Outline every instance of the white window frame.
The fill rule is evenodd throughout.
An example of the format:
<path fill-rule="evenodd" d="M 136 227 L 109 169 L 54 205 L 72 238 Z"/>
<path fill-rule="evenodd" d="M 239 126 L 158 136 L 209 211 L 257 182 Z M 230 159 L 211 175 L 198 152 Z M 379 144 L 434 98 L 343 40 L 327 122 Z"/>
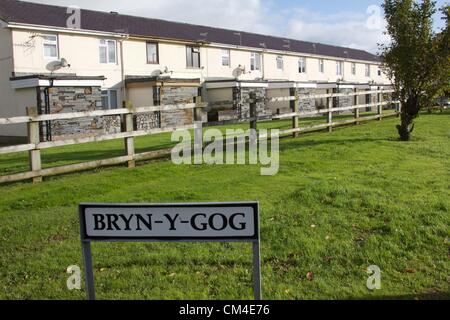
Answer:
<path fill-rule="evenodd" d="M 111 100 L 112 102 L 111 96 L 111 92 L 115 92 L 116 94 L 116 104 L 117 104 L 115 109 L 119 108 L 118 90 L 114 89 L 108 89 L 104 88 L 102 89 L 101 90 L 102 104 L 102 108 L 105 110 L 111 110 Z M 107 97 L 108 101 L 108 106 L 105 107 L 103 104 L 103 98 L 106 97 Z"/>
<path fill-rule="evenodd" d="M 366 64 L 365 67 L 365 76 L 369 78 L 371 77 L 371 68 L 370 64 Z"/>
<path fill-rule="evenodd" d="M 159 63 L 159 43 L 157 42 L 146 42 L 146 50 L 147 60 L 147 64 L 153 64 L 158 65 Z M 156 56 L 151 58 L 155 58 L 154 60 L 150 61 L 149 52 L 149 46 L 152 46 L 150 45 L 155 46 L 156 52 Z"/>
<path fill-rule="evenodd" d="M 298 61 L 298 70 L 300 74 L 306 74 L 307 72 L 307 61 L 306 57 L 300 57 Z"/>
<path fill-rule="evenodd" d="M 325 74 L 325 63 L 324 59 L 319 59 L 319 72 L 323 74 L 324 72 Z"/>
<path fill-rule="evenodd" d="M 278 55 L 276 58 L 276 62 L 277 70 L 284 70 L 284 57 L 282 55 Z"/>
<path fill-rule="evenodd" d="M 221 52 L 221 63 L 223 67 L 229 67 L 231 66 L 230 51 L 229 49 L 222 49 Z M 226 64 L 225 62 L 226 60 Z"/>
<path fill-rule="evenodd" d="M 336 61 L 336 75 L 339 76 L 344 76 L 344 62 L 342 61 Z"/>
<path fill-rule="evenodd" d="M 116 40 L 106 39 L 100 39 L 99 42 L 99 62 L 102 64 L 117 64 L 117 44 Z M 110 60 L 109 49 L 109 44 L 112 43 L 113 43 L 114 47 L 114 61 L 112 61 Z M 101 53 L 101 48 L 105 48 L 106 50 L 106 62 L 102 62 L 101 60 L 100 51 Z"/>
<path fill-rule="evenodd" d="M 59 42 L 58 35 L 52 34 L 44 34 L 42 35 L 43 43 L 42 41 L 43 51 L 43 55 L 44 59 L 52 60 L 55 59 L 59 59 Z M 45 52 L 45 46 L 48 45 L 55 46 L 56 48 L 56 56 L 47 56 Z M 55 37 L 55 41 L 51 40 L 45 39 L 45 37 Z"/>
<path fill-rule="evenodd" d="M 201 51 L 199 46 L 195 46 L 187 45 L 186 48 L 186 67 L 189 69 L 200 69 L 202 68 L 201 63 L 202 60 L 201 55 Z M 188 51 L 190 48 L 190 58 L 192 65 L 189 65 L 189 60 Z M 195 61 L 194 58 L 195 55 L 193 54 L 198 54 L 198 61 Z M 198 66 L 195 66 L 195 62 L 198 62 Z"/>
<path fill-rule="evenodd" d="M 260 71 L 261 69 L 261 54 L 256 52 L 252 52 L 251 54 L 250 63 L 250 67 L 251 71 Z"/>
<path fill-rule="evenodd" d="M 351 67 L 352 69 L 352 75 L 356 75 L 357 73 L 357 67 L 356 63 L 352 63 Z"/>

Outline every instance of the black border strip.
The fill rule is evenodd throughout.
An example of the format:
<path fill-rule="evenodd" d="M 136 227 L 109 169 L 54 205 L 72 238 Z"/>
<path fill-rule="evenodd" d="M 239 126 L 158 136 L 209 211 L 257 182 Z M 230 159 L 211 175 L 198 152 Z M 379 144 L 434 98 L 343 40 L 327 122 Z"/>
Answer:
<path fill-rule="evenodd" d="M 252 242 L 259 241 L 260 237 L 259 228 L 259 202 L 226 202 L 224 203 L 177 203 L 171 204 L 167 203 L 163 204 L 133 204 L 101 203 L 83 203 L 79 204 L 80 233 L 82 242 L 168 242 Z M 87 231 L 85 217 L 85 212 L 87 208 L 189 208 L 191 207 L 198 207 L 202 208 L 217 207 L 252 207 L 254 214 L 254 236 L 217 237 L 98 237 L 88 236 Z"/>

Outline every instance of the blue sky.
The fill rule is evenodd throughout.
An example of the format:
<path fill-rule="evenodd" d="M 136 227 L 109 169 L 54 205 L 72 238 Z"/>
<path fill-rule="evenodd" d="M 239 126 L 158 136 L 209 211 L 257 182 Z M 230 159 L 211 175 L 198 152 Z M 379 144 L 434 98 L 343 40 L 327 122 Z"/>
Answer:
<path fill-rule="evenodd" d="M 375 53 L 377 52 L 377 44 L 389 40 L 383 34 L 385 23 L 380 10 L 381 0 L 150 0 L 131 1 L 117 0 L 28 0 L 34 2 L 54 4 L 65 6 L 76 5 L 83 8 L 106 11 L 116 11 L 127 14 L 165 19 L 253 32 L 303 40 L 343 46 L 366 50 Z M 437 5 L 442 6 L 449 1 L 439 0 Z M 442 27 L 442 21 L 438 23 L 435 27 Z"/>

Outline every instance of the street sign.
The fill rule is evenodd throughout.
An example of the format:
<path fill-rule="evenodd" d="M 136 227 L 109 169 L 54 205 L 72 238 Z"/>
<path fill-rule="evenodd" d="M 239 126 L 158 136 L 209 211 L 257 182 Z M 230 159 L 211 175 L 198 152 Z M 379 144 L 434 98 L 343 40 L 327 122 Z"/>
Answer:
<path fill-rule="evenodd" d="M 86 275 L 86 287 L 88 299 L 95 300 L 94 281 L 91 248 L 91 242 L 245 242 L 253 242 L 253 267 L 254 295 L 256 300 L 261 300 L 260 249 L 259 224 L 259 206 L 257 202 L 238 202 L 232 203 L 162 204 L 79 204 L 80 224 L 80 231 Z"/>

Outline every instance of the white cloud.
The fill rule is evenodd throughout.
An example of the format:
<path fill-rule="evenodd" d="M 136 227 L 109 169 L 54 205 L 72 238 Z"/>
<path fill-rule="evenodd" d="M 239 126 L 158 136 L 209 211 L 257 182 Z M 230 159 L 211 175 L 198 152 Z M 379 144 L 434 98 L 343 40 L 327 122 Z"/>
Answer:
<path fill-rule="evenodd" d="M 376 52 L 377 43 L 384 40 L 381 30 L 371 30 L 365 25 L 368 15 L 364 12 L 337 12 L 333 14 L 323 14 L 319 12 L 308 11 L 302 8 L 278 9 L 275 0 L 212 0 L 159 0 L 145 1 L 101 0 L 94 1 L 90 0 L 30 0 L 34 2 L 53 4 L 64 6 L 76 5 L 82 8 L 105 11 L 116 11 L 125 14 L 158 18 L 173 21 L 177 21 L 273 35 L 303 40 L 356 48 Z"/>
<path fill-rule="evenodd" d="M 297 9 L 295 17 L 303 17 L 301 18 L 293 18 L 289 21 L 287 33 L 289 37 L 296 38 L 300 38 L 306 41 L 321 42 L 323 43 L 365 50 L 375 53 L 377 52 L 377 44 L 386 42 L 389 38 L 383 34 L 386 24 L 383 18 L 379 16 L 379 26 L 374 29 L 373 24 L 367 23 L 370 16 L 363 13 L 345 12 L 340 12 L 332 14 L 321 14 L 317 12 L 311 12 L 301 9 Z"/>

